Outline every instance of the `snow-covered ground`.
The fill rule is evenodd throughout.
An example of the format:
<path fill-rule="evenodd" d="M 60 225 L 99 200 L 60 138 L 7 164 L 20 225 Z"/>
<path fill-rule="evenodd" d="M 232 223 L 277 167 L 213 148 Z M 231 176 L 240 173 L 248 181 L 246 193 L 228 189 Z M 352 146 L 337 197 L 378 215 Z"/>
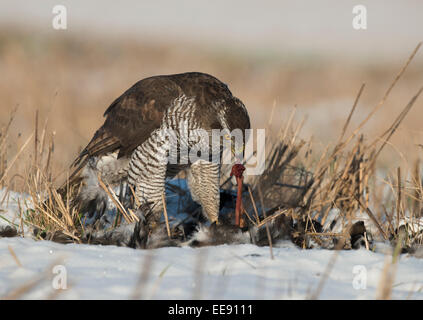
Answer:
<path fill-rule="evenodd" d="M 70 244 L 66 245 L 45 241 L 38 241 L 28 238 L 0 238 L 0 297 L 44 299 L 48 298 L 71 299 L 128 299 L 132 298 L 153 299 L 305 299 L 315 292 L 329 262 L 334 255 L 334 251 L 320 249 L 300 250 L 289 242 L 284 242 L 277 248 L 273 248 L 274 260 L 270 258 L 269 248 L 250 245 L 226 245 L 193 249 L 189 247 L 140 250 L 111 246 L 102 246 Z M 377 291 L 385 263 L 386 255 L 380 252 L 375 253 L 364 250 L 340 251 L 333 267 L 318 299 L 374 299 L 377 295 Z M 397 299 L 423 299 L 423 260 L 403 254 L 400 259 L 394 281 L 392 298 Z M 8 220 L 13 219 L 16 208 L 11 200 L 6 211 Z M 66 283 L 66 289 L 53 289 L 58 285 Z M 0 219 L 0 225 L 4 224 L 6 220 Z M 0 211 L 0 215 L 4 216 L 5 212 Z"/>
<path fill-rule="evenodd" d="M 183 248 L 165 248 L 150 250 L 137 250 L 112 246 L 75 245 L 75 244 L 63 245 L 47 241 L 38 241 L 20 238 L 2 238 L 0 242 L 0 296 L 13 294 L 14 290 L 29 284 L 40 276 L 45 278 L 19 298 L 43 299 L 55 294 L 62 299 L 127 299 L 135 297 L 147 299 L 305 299 L 315 290 L 334 251 L 316 249 L 303 251 L 289 244 L 285 247 L 274 248 L 274 260 L 270 259 L 269 248 L 250 245 L 227 245 L 195 249 L 187 247 Z M 382 272 L 385 258 L 383 254 L 359 250 L 357 251 L 341 251 L 319 297 L 321 299 L 374 299 Z M 423 277 L 421 270 L 423 266 L 423 260 L 402 255 L 394 282 L 393 299 L 423 299 Z M 367 274 L 366 289 L 354 289 L 353 281 L 364 269 Z M 62 276 L 66 271 L 67 281 L 67 290 L 53 290 L 54 277 Z M 19 267 L 8 248 L 13 250 L 21 265 Z M 53 273 L 55 265 L 63 265 L 65 268 Z"/>

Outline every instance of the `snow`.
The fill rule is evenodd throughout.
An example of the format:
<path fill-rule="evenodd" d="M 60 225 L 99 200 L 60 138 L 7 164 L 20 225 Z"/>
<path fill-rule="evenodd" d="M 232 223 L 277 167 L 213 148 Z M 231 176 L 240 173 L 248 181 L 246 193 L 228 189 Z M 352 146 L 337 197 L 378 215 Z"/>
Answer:
<path fill-rule="evenodd" d="M 69 299 L 129 299 L 133 298 L 150 299 L 307 299 L 316 289 L 335 251 L 321 249 L 301 250 L 288 241 L 279 243 L 278 247 L 273 248 L 274 260 L 270 258 L 269 248 L 247 244 L 241 245 L 226 245 L 197 248 L 185 247 L 170 247 L 148 250 L 137 250 L 123 247 L 70 244 L 65 245 L 48 241 L 36 241 L 30 238 L 14 237 L 16 238 L 0 238 L 0 298 L 7 296 L 26 299 L 44 299 L 48 298 Z M 383 253 L 389 247 L 378 242 L 376 252 L 371 252 L 364 249 L 338 252 L 337 258 L 318 299 L 375 299 L 387 256 Z M 401 255 L 394 280 L 392 299 L 423 299 L 423 260 L 409 255 Z M 367 277 L 366 288 L 354 288 L 353 282 L 357 275 L 354 271 L 357 266 L 363 266 Z M 58 264 L 63 266 L 66 273 L 66 289 L 54 289 L 54 284 L 60 274 L 55 268 Z M 11 200 L 7 208 L 3 207 L 9 220 L 13 221 L 17 208 Z M 15 296 L 24 286 L 28 287 Z"/>
<path fill-rule="evenodd" d="M 47 241 L 36 241 L 25 238 L 2 238 L 0 242 L 0 297 L 10 294 L 14 289 L 32 281 L 35 277 L 45 274 L 45 280 L 20 298 L 43 299 L 53 294 L 52 277 L 56 276 L 52 271 L 53 265 L 62 265 L 66 268 L 68 288 L 59 292 L 58 299 L 128 299 L 133 297 L 138 282 L 147 271 L 146 280 L 142 284 L 137 298 L 154 299 L 304 299 L 315 290 L 334 251 L 316 249 L 303 251 L 288 244 L 283 247 L 273 249 L 274 260 L 270 259 L 269 248 L 250 245 L 227 245 L 194 249 L 189 247 L 177 248 L 165 248 L 150 250 L 137 250 L 112 246 L 100 246 L 69 244 L 63 245 Z M 374 299 L 384 265 L 385 258 L 383 254 L 361 250 L 340 252 L 334 267 L 319 297 L 321 299 Z M 423 276 L 420 271 L 423 266 L 423 260 L 402 255 L 394 282 L 393 299 L 405 299 L 413 292 L 411 299 L 422 299 Z M 354 277 L 353 268 L 357 265 L 363 265 L 367 270 L 367 280 L 366 289 L 354 290 L 353 281 Z M 10 245 L 23 267 L 18 267 L 9 250 Z"/>
<path fill-rule="evenodd" d="M 10 225 L 16 228 L 16 229 L 23 230 L 25 234 L 29 232 L 29 227 L 22 223 L 20 214 L 19 213 L 19 203 L 22 208 L 27 208 L 29 203 L 29 196 L 25 194 L 21 194 L 16 192 L 10 191 L 8 192 L 4 189 L 0 189 L 0 229 L 6 226 Z"/>

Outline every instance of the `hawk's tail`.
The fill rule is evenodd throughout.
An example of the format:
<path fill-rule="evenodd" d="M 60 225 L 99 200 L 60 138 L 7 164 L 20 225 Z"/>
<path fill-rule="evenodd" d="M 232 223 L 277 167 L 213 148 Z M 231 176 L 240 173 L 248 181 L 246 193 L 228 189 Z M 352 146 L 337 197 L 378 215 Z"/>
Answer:
<path fill-rule="evenodd" d="M 120 147 L 120 142 L 117 138 L 112 136 L 108 131 L 101 127 L 95 134 L 93 138 L 75 160 L 72 164 L 70 168 L 70 173 L 69 177 L 58 190 L 59 194 L 63 195 L 67 193 L 68 188 L 72 187 L 76 184 L 82 181 L 81 173 L 85 166 L 87 165 L 90 158 L 98 156 L 101 156 L 114 151 Z"/>

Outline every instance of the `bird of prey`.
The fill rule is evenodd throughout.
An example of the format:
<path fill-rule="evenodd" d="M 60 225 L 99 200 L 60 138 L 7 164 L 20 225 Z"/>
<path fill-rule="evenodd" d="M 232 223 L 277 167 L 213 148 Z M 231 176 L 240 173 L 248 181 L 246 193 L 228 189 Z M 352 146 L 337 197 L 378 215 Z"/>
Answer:
<path fill-rule="evenodd" d="M 203 213 L 210 222 L 218 222 L 220 189 L 220 174 L 221 162 L 213 159 L 220 160 L 222 149 L 211 145 L 212 129 L 232 131 L 239 128 L 243 133 L 250 128 L 250 119 L 244 104 L 232 94 L 227 85 L 210 75 L 197 72 L 154 76 L 139 81 L 127 90 L 110 105 L 105 112 L 105 122 L 95 133 L 91 140 L 73 163 L 73 172 L 70 176 L 69 183 L 80 181 L 85 185 L 80 198 L 84 206 L 94 205 L 96 212 L 104 211 L 96 178 L 100 176 L 102 180 L 111 185 L 124 181 L 132 188 L 135 197 L 134 206 L 149 205 L 151 221 L 156 221 L 160 219 L 163 210 L 162 195 L 165 189 L 165 179 L 174 177 L 181 169 L 187 170 L 188 185 L 193 199 L 201 205 Z M 201 149 L 208 149 L 210 153 L 209 158 L 202 158 L 193 162 L 189 159 L 182 159 L 180 151 L 184 146 L 191 150 L 194 146 Z M 201 137 L 193 142 L 180 132 L 184 130 L 194 131 L 199 129 L 207 133 L 207 139 Z M 177 136 L 172 142 L 178 144 L 176 150 L 169 142 L 163 134 L 168 129 L 173 129 Z M 163 162 L 164 157 L 169 157 L 170 149 L 178 151 L 176 163 Z"/>

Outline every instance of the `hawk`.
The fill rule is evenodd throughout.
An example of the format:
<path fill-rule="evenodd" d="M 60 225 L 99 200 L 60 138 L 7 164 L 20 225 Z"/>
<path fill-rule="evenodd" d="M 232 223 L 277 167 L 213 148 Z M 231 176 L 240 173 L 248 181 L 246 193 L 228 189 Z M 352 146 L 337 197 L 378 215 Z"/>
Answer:
<path fill-rule="evenodd" d="M 105 122 L 95 133 L 92 139 L 79 155 L 72 165 L 74 171 L 70 176 L 69 182 L 84 181 L 85 189 L 82 189 L 81 201 L 85 207 L 92 205 L 102 214 L 105 207 L 99 199 L 99 193 L 89 188 L 90 182 L 100 176 L 102 180 L 112 185 L 125 181 L 132 189 L 135 197 L 134 206 L 148 205 L 151 218 L 156 221 L 160 219 L 163 207 L 162 195 L 165 190 L 165 179 L 174 177 L 180 170 L 187 169 L 187 180 L 193 200 L 199 203 L 206 218 L 212 223 L 218 221 L 219 207 L 221 161 L 213 161 L 221 157 L 222 149 L 211 145 L 211 135 L 213 129 L 232 131 L 238 129 L 245 133 L 250 127 L 249 115 L 243 103 L 231 93 L 227 85 L 208 74 L 196 72 L 178 74 L 153 76 L 139 81 L 127 90 L 110 105 L 105 112 Z M 210 150 L 209 158 L 192 161 L 182 158 L 180 150 L 184 146 L 190 150 L 195 148 Z M 201 137 L 193 142 L 179 132 L 185 130 L 194 131 L 198 129 L 207 133 L 207 137 Z M 173 142 L 178 144 L 177 148 L 169 143 L 163 133 L 170 129 L 177 133 Z M 170 150 L 176 150 L 177 163 L 163 162 L 164 157 L 169 157 Z"/>

